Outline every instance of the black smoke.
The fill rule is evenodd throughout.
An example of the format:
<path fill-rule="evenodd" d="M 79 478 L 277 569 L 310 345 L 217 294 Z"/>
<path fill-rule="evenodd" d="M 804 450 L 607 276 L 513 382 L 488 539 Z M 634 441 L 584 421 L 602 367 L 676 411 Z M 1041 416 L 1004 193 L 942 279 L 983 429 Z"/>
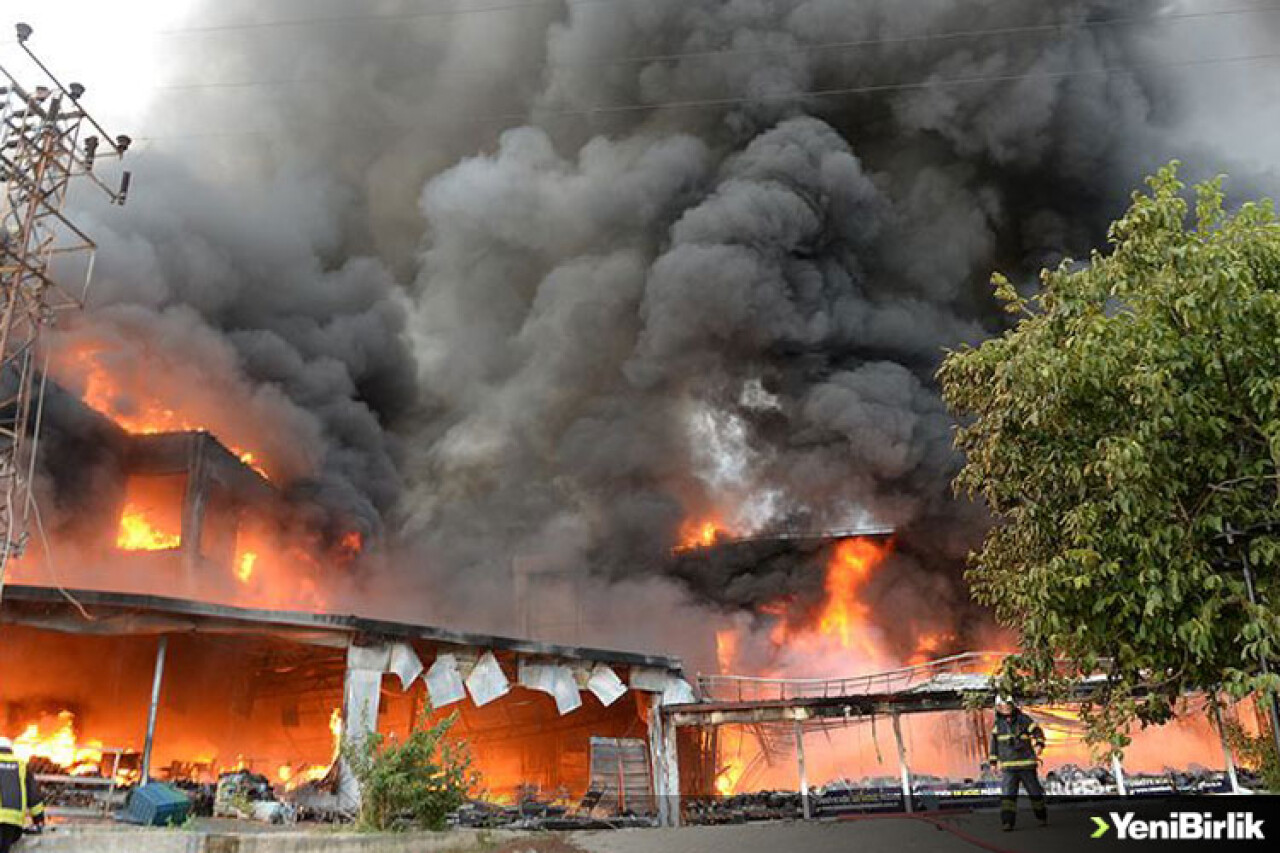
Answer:
<path fill-rule="evenodd" d="M 901 544 L 885 613 L 944 601 L 954 624 L 968 618 L 958 566 L 988 524 L 982 509 L 952 498 L 951 422 L 931 378 L 944 350 L 1001 329 L 986 280 L 997 267 L 1029 284 L 1037 267 L 1100 244 L 1131 187 L 1183 140 L 1194 154 L 1208 150 L 1188 128 L 1184 78 L 1161 68 L 1170 46 L 1197 43 L 1159 16 L 1205 5 L 1138 0 L 848 2 L 844 0 L 658 0 L 530 5 L 529 9 L 428 16 L 418 4 L 389 1 L 360 7 L 386 20 L 273 27 L 193 36 L 179 81 L 278 81 L 239 89 L 198 93 L 186 112 L 155 110 L 153 142 L 132 209 L 102 222 L 105 276 L 91 320 L 144 338 L 174 327 L 251 398 L 271 389 L 259 410 L 302 455 L 292 488 L 389 536 L 392 571 L 438 619 L 509 626 L 512 560 L 531 556 L 617 584 L 682 576 L 669 557 L 687 519 L 716 513 L 741 533 L 891 524 Z M 750 609 L 780 597 L 814 595 L 809 560 L 782 555 L 732 570 L 733 588 L 686 574 L 681 582 L 701 605 Z M 221 2 L 202 9 L 192 24 L 350 16 L 349 4 Z"/>

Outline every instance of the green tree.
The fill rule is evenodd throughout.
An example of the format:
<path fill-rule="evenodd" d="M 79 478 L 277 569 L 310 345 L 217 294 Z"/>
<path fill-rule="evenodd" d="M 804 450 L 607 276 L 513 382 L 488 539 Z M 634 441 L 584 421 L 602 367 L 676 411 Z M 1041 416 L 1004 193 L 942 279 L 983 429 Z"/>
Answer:
<path fill-rule="evenodd" d="M 358 823 L 362 829 L 380 831 L 416 828 L 438 830 L 445 828 L 447 816 L 465 802 L 468 790 L 477 783 L 478 777 L 471 769 L 471 761 L 465 744 L 446 737 L 457 719 L 456 713 L 433 724 L 425 711 L 403 743 L 374 732 L 355 745 L 344 748 L 344 755 L 361 788 L 361 805 Z"/>
<path fill-rule="evenodd" d="M 985 499 L 997 520 L 967 572 L 974 595 L 1021 635 L 1021 653 L 1010 666 L 1040 687 L 1054 682 L 1055 660 L 1070 659 L 1065 678 L 1103 668 L 1111 677 L 1085 714 L 1094 741 L 1124 746 L 1122 728 L 1135 721 L 1163 723 L 1184 691 L 1223 686 L 1235 696 L 1276 689 L 1278 678 L 1258 675 L 1258 659 L 1280 653 L 1280 610 L 1264 604 L 1279 601 L 1280 540 L 1267 535 L 1251 539 L 1249 554 L 1263 605 L 1249 605 L 1237 555 L 1220 547 L 1220 533 L 1280 519 L 1280 228 L 1270 202 L 1252 203 L 1228 213 L 1219 179 L 1196 186 L 1193 210 L 1173 163 L 1148 180 L 1150 193 L 1135 193 L 1129 211 L 1110 228 L 1110 251 L 1044 271 L 1038 293 L 1023 299 L 1006 278 L 995 276 L 996 295 L 1019 321 L 1002 336 L 948 354 L 938 374 L 946 400 L 961 422 L 955 441 L 967 461 L 956 481 L 958 491 Z"/>

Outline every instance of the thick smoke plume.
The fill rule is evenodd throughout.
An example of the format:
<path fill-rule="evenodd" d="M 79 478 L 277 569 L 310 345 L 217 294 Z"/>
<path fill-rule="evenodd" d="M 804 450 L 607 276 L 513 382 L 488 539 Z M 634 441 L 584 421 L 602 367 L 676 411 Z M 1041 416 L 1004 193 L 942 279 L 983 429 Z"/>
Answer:
<path fill-rule="evenodd" d="M 179 122 L 160 109 L 133 208 L 93 224 L 103 243 L 104 280 L 84 335 L 119 335 L 147 364 L 173 357 L 255 408 L 238 412 L 278 439 L 293 487 L 386 539 L 383 587 L 418 590 L 401 608 L 472 627 L 510 627 L 512 566 L 525 560 L 596 578 L 582 593 L 603 627 L 589 638 L 608 642 L 649 593 L 671 614 L 693 606 L 751 610 L 782 597 L 814 595 L 813 566 L 802 552 L 685 579 L 669 558 L 687 520 L 709 518 L 742 535 L 880 524 L 897 528 L 899 549 L 876 597 L 887 615 L 945 602 L 938 624 L 962 636 L 968 614 L 957 568 L 987 523 L 981 509 L 951 497 L 950 421 L 930 378 L 944 349 L 999 329 L 985 283 L 994 267 L 1020 275 L 1095 245 L 1142 172 L 1179 151 L 1198 155 L 1180 75 L 1160 70 L 1171 46 L 1220 44 L 1224 31 L 1208 18 L 1198 39 L 1160 14 L 1212 6 L 1139 0 L 846 2 L 842 0 L 572 0 L 515 10 L 424 16 L 420 5 L 387 1 L 360 7 L 389 21 L 301 25 L 192 35 L 179 81 L 278 81 L 237 90 L 234 112 L 224 91 L 198 92 Z M 347 4 L 218 2 L 192 22 L 315 19 L 350 12 Z M 650 616 L 654 641 L 680 642 Z M 235 144 L 216 135 L 234 113 Z"/>

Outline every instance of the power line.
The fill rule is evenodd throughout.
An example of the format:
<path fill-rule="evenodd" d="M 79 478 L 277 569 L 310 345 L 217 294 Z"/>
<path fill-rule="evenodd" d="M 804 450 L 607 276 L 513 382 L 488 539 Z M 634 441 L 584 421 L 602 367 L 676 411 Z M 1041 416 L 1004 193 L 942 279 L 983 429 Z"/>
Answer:
<path fill-rule="evenodd" d="M 558 110 L 483 115 L 443 117 L 440 122 L 449 124 L 470 123 L 480 124 L 539 121 L 548 119 L 602 116 L 666 110 L 715 108 L 747 104 L 794 101 L 810 98 L 824 98 L 924 90 L 934 88 L 954 88 L 980 84 L 1042 80 L 1050 81 L 1083 77 L 1109 76 L 1147 71 L 1248 63 L 1280 59 L 1280 51 L 1248 55 L 1167 61 L 1093 69 L 1022 74 L 983 75 L 850 87 L 838 87 L 783 93 L 614 105 Z M 236 131 L 144 135 L 137 138 L 142 141 L 275 135 L 275 131 L 244 130 Z M 365 129 L 416 129 L 430 127 L 436 123 L 386 123 L 361 125 Z M 350 126 L 350 121 L 315 123 L 309 126 Z"/>
<path fill-rule="evenodd" d="M 1212 11 L 1162 14 L 1157 16 L 1123 16 L 1093 21 L 960 30 L 889 37 L 838 41 L 788 47 L 747 47 L 647 54 L 574 62 L 543 63 L 542 68 L 550 71 L 614 67 L 650 63 L 752 56 L 787 56 L 841 51 L 886 46 L 895 46 L 996 37 L 1048 35 L 1151 23 L 1181 23 L 1280 12 L 1280 4 L 1267 6 Z M 276 87 L 296 85 L 327 85 L 342 82 L 342 78 L 301 77 L 236 81 L 220 81 L 172 84 L 153 87 L 152 91 L 182 91 Z M 477 67 L 470 69 L 431 72 L 434 78 L 482 76 L 504 70 L 499 66 Z"/>

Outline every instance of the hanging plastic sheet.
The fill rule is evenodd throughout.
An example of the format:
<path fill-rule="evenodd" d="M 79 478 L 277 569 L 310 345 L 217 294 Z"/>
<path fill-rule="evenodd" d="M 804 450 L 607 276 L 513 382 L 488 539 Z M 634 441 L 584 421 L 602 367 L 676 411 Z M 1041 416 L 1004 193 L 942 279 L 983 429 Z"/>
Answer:
<path fill-rule="evenodd" d="M 393 673 L 399 678 L 403 690 L 407 691 L 414 681 L 422 674 L 424 667 L 415 650 L 406 643 L 397 643 L 392 646 L 388 666 L 388 671 Z"/>
<path fill-rule="evenodd" d="M 481 707 L 507 694 L 510 689 L 510 684 L 492 652 L 486 652 L 477 662 L 475 667 L 466 680 L 466 686 L 476 706 Z"/>
<path fill-rule="evenodd" d="M 555 699 L 558 712 L 562 716 L 578 709 L 582 704 L 580 693 L 571 669 L 565 665 L 528 663 L 521 660 L 519 668 L 519 682 L 521 686 L 547 693 Z"/>
<path fill-rule="evenodd" d="M 612 668 L 604 664 L 597 664 L 591 673 L 586 686 L 600 701 L 606 707 L 610 706 L 627 692 L 627 688 Z"/>
<path fill-rule="evenodd" d="M 438 656 L 426 673 L 424 678 L 432 707 L 437 709 L 442 708 L 462 700 L 466 695 L 466 689 L 455 658 L 452 654 L 443 654 Z"/>

